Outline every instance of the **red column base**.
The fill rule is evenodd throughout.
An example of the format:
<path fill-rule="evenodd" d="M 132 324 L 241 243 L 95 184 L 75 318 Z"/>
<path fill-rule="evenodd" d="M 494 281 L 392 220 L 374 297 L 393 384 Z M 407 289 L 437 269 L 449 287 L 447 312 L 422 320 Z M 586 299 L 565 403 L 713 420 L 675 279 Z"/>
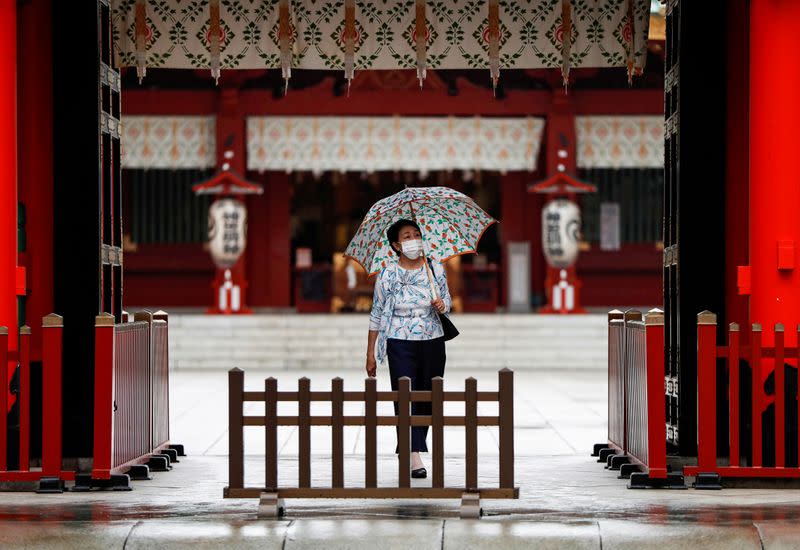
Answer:
<path fill-rule="evenodd" d="M 225 315 L 245 315 L 254 313 L 252 309 L 248 307 L 244 307 L 237 311 L 223 310 L 217 307 L 210 307 L 206 310 L 205 314 L 218 315 L 220 314 Z"/>
<path fill-rule="evenodd" d="M 217 269 L 217 274 L 212 284 L 214 304 L 206 310 L 206 314 L 239 315 L 245 315 L 254 313 L 246 304 L 246 291 L 249 284 L 234 270 Z M 229 274 L 230 278 L 226 280 L 226 270 Z M 222 294 L 224 289 L 224 299 Z"/>
<path fill-rule="evenodd" d="M 548 266 L 545 282 L 545 289 L 547 300 L 547 304 L 539 308 L 538 312 L 544 314 L 583 314 L 587 313 L 586 309 L 581 306 L 580 299 L 580 291 L 582 283 L 577 276 L 574 266 L 564 269 L 553 268 Z M 565 278 L 561 276 L 562 271 L 565 272 Z M 571 300 L 568 300 L 568 294 L 571 294 Z"/>

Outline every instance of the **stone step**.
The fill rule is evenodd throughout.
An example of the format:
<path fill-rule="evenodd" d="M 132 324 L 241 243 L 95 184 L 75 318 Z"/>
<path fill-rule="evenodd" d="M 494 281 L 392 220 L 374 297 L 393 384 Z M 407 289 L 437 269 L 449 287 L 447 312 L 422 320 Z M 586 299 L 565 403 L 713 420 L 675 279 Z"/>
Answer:
<path fill-rule="evenodd" d="M 362 369 L 366 352 L 368 315 L 298 315 L 287 314 L 235 316 L 179 315 L 170 316 L 170 356 L 173 369 L 227 369 L 235 367 L 246 369 L 312 369 L 325 368 Z M 447 345 L 448 368 L 496 368 L 508 367 L 520 369 L 555 368 L 607 368 L 607 331 L 605 315 L 562 316 L 553 315 L 487 314 L 463 314 L 452 316 L 462 335 Z"/>
<path fill-rule="evenodd" d="M 170 324 L 172 328 L 186 327 L 194 329 L 205 328 L 217 329 L 224 328 L 270 328 L 293 327 L 362 327 L 368 324 L 368 314 L 341 314 L 337 315 L 327 314 L 267 314 L 232 316 L 221 316 L 186 314 L 173 314 L 170 318 Z M 454 314 L 450 317 L 456 322 L 468 326 L 479 326 L 488 325 L 492 326 L 547 327 L 592 327 L 605 330 L 606 324 L 606 316 L 597 314 L 574 316 L 527 314 Z"/>

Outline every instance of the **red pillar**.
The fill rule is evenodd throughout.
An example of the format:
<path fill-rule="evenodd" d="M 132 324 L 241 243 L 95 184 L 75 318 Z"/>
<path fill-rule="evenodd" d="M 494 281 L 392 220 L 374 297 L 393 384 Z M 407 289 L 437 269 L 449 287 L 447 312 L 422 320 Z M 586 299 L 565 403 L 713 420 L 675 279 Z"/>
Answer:
<path fill-rule="evenodd" d="M 227 168 L 241 175 L 245 174 L 245 124 L 240 103 L 240 93 L 237 87 L 222 88 L 219 95 L 216 125 L 217 168 L 221 170 Z M 241 255 L 238 261 L 231 269 L 233 283 L 242 286 L 242 298 L 241 309 L 246 310 L 248 303 L 249 288 L 246 276 L 246 261 L 247 253 Z M 217 269 L 215 278 L 213 302 L 216 307 L 218 297 L 218 289 L 224 282 L 224 270 Z M 234 79 L 234 86 L 239 83 Z M 248 211 L 248 221 L 251 216 Z"/>
<path fill-rule="evenodd" d="M 499 231 L 501 239 L 502 263 L 501 302 L 504 306 L 508 306 L 508 256 L 507 251 L 508 243 L 529 240 L 524 231 L 526 212 L 526 192 L 524 174 L 519 172 L 512 172 L 503 176 L 501 187 L 501 206 Z M 536 216 L 531 212 L 527 212 L 527 216 Z"/>
<path fill-rule="evenodd" d="M 19 6 L 19 43 L 24 62 L 19 62 L 19 117 L 26 123 L 19 125 L 19 187 L 20 199 L 26 207 L 26 250 L 24 263 L 28 276 L 26 311 L 27 324 L 32 327 L 31 359 L 35 361 L 41 360 L 42 331 L 38 321 L 53 310 L 53 192 L 52 77 L 51 2 L 47 0 L 32 0 Z"/>
<path fill-rule="evenodd" d="M 252 283 L 250 289 L 250 305 L 257 307 L 289 307 L 291 303 L 290 281 L 291 271 L 290 222 L 291 196 L 291 185 L 287 174 L 270 171 L 263 181 L 264 193 L 259 196 L 250 196 L 248 202 L 248 241 L 247 258 L 248 280 Z"/>
<path fill-rule="evenodd" d="M 547 268 L 542 243 L 542 233 L 541 212 L 544 205 L 544 198 L 541 194 L 527 193 L 526 201 L 525 232 L 531 242 L 531 291 L 538 303 L 544 303 L 546 298 L 545 291 L 545 281 Z M 540 179 L 541 170 L 525 175 L 525 187 Z"/>
<path fill-rule="evenodd" d="M 577 171 L 576 154 L 576 132 L 575 109 L 570 95 L 564 89 L 556 88 L 553 93 L 552 106 L 547 118 L 545 147 L 546 167 L 547 176 L 562 172 L 575 176 Z M 547 265 L 544 282 L 545 292 L 545 304 L 543 311 L 550 312 L 553 299 L 550 295 L 553 287 L 560 279 L 560 270 Z M 579 284 L 575 264 L 566 269 L 568 281 L 576 287 L 575 311 L 581 311 L 579 299 Z M 536 220 L 541 228 L 541 207 L 536 210 Z M 542 206 L 547 200 L 546 196 L 540 201 Z M 541 241 L 541 229 L 539 233 Z"/>
<path fill-rule="evenodd" d="M 108 314 L 101 314 L 95 318 L 95 358 L 94 397 L 93 455 L 92 478 L 97 479 L 110 479 L 113 462 L 113 450 L 114 425 L 113 418 L 115 407 L 114 364 L 115 352 L 115 331 L 114 318 Z"/>
<path fill-rule="evenodd" d="M 509 172 L 502 177 L 500 194 L 501 200 L 500 224 L 498 228 L 501 240 L 502 260 L 501 292 L 500 301 L 503 306 L 508 306 L 508 263 L 507 246 L 509 242 L 530 242 L 531 265 L 530 264 L 531 293 L 542 297 L 544 290 L 544 258 L 541 243 L 541 228 L 540 215 L 542 204 L 541 197 L 527 192 L 527 186 L 538 179 L 537 173 L 525 172 Z"/>
<path fill-rule="evenodd" d="M 547 117 L 546 132 L 546 171 L 547 177 L 562 170 L 571 175 L 576 175 L 577 166 L 576 161 L 576 135 L 574 107 L 570 96 L 560 88 L 554 91 L 551 109 Z"/>
<path fill-rule="evenodd" d="M 17 23 L 16 0 L 0 0 L 0 74 L 3 78 L 0 82 L 0 326 L 6 326 L 9 330 L 9 350 L 17 350 L 17 201 L 17 121 L 16 88 L 17 53 L 16 37 Z M 4 369 L 9 365 L 0 365 Z"/>
<path fill-rule="evenodd" d="M 271 173 L 265 188 L 268 202 L 267 218 L 269 225 L 266 235 L 267 240 L 269 268 L 265 282 L 270 290 L 269 305 L 273 307 L 288 307 L 291 303 L 290 279 L 291 275 L 290 217 L 291 213 L 291 183 L 288 175 L 283 173 Z"/>
<path fill-rule="evenodd" d="M 266 191 L 260 195 L 252 195 L 247 198 L 248 213 L 247 242 L 246 254 L 247 258 L 247 274 L 248 280 L 253 282 L 249 288 L 248 296 L 250 307 L 266 307 L 271 305 L 271 291 L 264 282 L 269 276 L 271 269 L 268 253 L 268 249 L 270 237 L 269 230 L 271 223 L 268 218 L 269 206 L 269 182 L 265 182 L 262 178 L 250 180 L 263 184 Z"/>
<path fill-rule="evenodd" d="M 749 249 L 751 273 L 750 321 L 763 325 L 765 345 L 772 345 L 774 323 L 780 322 L 793 329 L 800 321 L 800 265 L 798 255 L 800 240 L 800 217 L 797 212 L 800 201 L 800 186 L 797 173 L 797 150 L 800 145 L 797 130 L 800 126 L 800 66 L 796 59 L 796 36 L 800 28 L 800 2 L 768 0 L 750 0 L 750 101 L 750 122 Z M 795 330 L 786 330 L 786 346 L 796 346 L 797 338 Z M 766 377 L 772 366 L 770 361 L 765 363 L 761 376 Z"/>
<path fill-rule="evenodd" d="M 238 89 L 232 88 L 225 88 L 220 91 L 216 122 L 217 150 L 217 165 L 219 169 L 227 162 L 231 169 L 244 176 L 245 166 L 245 123 L 240 107 L 240 93 Z M 233 157 L 225 158 L 225 151 L 233 151 Z"/>

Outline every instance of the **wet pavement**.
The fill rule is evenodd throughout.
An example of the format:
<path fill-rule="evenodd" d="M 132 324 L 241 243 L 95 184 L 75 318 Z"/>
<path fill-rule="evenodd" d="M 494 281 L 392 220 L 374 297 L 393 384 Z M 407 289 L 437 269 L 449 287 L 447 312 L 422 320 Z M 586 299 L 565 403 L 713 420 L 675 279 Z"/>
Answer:
<path fill-rule="evenodd" d="M 537 371 L 516 374 L 516 483 L 520 488 L 519 500 L 485 500 L 482 520 L 460 520 L 458 500 L 286 500 L 287 515 L 280 520 L 257 519 L 257 500 L 222 499 L 222 491 L 227 481 L 227 450 L 225 373 L 176 373 L 172 380 L 172 431 L 174 440 L 187 445 L 187 454 L 170 472 L 152 473 L 153 480 L 134 482 L 132 492 L 101 492 L 40 495 L 29 493 L 0 493 L 0 548 L 375 548 L 683 548 L 800 548 L 800 489 L 633 490 L 589 456 L 592 444 L 605 435 L 605 373 L 594 371 Z M 498 477 L 496 428 L 483 428 L 479 440 L 479 485 L 496 486 Z M 446 428 L 446 483 L 454 487 L 464 483 L 463 429 Z M 363 480 L 363 436 L 357 427 L 345 434 L 345 484 L 357 487 Z M 329 438 L 323 428 L 312 434 L 312 485 L 323 486 L 330 481 Z M 246 438 L 245 485 L 262 486 L 264 466 L 259 428 L 253 428 Z M 379 431 L 379 485 L 391 486 L 398 479 L 392 428 Z M 291 428 L 281 434 L 279 478 L 287 486 L 297 480 L 297 446 Z M 495 373 L 462 371 L 448 373 L 446 388 L 458 389 L 466 376 L 477 376 L 480 390 L 496 388 Z M 314 372 L 311 388 L 322 390 L 337 373 Z M 246 388 L 259 388 L 270 373 L 247 373 Z M 278 376 L 283 389 L 293 389 L 300 372 Z M 345 376 L 345 390 L 360 387 L 360 372 Z M 412 480 L 415 486 L 430 485 L 430 480 Z"/>

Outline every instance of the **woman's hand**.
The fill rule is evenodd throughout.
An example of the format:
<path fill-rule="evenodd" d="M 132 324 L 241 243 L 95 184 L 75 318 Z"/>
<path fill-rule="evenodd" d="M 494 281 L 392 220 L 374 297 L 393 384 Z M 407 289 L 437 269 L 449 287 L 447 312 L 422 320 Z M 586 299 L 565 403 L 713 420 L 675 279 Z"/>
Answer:
<path fill-rule="evenodd" d="M 444 302 L 441 298 L 437 298 L 437 299 L 431 301 L 431 305 L 440 313 L 444 313 L 446 307 Z"/>
<path fill-rule="evenodd" d="M 377 366 L 376 359 L 371 355 L 366 358 L 366 370 L 368 377 L 374 378 L 376 375 L 376 370 Z"/>

